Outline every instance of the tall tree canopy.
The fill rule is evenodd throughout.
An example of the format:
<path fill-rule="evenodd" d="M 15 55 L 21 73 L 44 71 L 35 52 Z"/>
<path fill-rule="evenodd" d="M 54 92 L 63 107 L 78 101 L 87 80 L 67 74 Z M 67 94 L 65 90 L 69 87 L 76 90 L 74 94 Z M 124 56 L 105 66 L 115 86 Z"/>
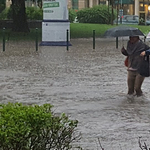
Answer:
<path fill-rule="evenodd" d="M 26 9 L 25 6 L 25 0 L 12 0 L 12 5 L 11 5 L 13 17 L 13 24 L 12 31 L 19 32 L 30 32 L 28 25 L 27 20 L 25 9 Z"/>

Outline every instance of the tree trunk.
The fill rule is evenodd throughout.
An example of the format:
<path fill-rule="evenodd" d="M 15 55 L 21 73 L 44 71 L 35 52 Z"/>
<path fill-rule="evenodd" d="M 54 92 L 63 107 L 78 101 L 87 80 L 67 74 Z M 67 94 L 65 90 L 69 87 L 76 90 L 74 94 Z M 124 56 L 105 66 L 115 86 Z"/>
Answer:
<path fill-rule="evenodd" d="M 114 12 L 114 7 L 113 9 L 114 3 L 113 5 L 114 1 L 115 0 L 112 0 L 112 4 L 110 5 L 112 5 L 112 9 L 111 20 L 111 25 L 113 25 Z"/>
<path fill-rule="evenodd" d="M 26 9 L 25 6 L 25 0 L 12 0 L 12 6 L 11 4 L 13 15 L 13 22 L 12 31 L 19 32 L 30 32 L 27 21 L 25 9 Z"/>

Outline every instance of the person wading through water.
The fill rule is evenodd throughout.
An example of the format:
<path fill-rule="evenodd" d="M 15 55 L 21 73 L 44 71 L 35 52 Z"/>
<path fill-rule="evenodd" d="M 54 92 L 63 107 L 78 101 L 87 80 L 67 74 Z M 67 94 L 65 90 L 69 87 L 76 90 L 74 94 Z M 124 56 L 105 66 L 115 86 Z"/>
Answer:
<path fill-rule="evenodd" d="M 124 48 L 124 46 L 121 50 L 122 54 L 128 57 L 127 69 L 128 73 L 127 81 L 128 87 L 128 95 L 131 96 L 131 97 L 136 95 L 138 97 L 143 95 L 143 93 L 141 89 L 141 87 L 145 77 L 141 76 L 138 72 L 139 67 L 142 60 L 143 60 L 143 56 L 145 55 L 147 50 L 149 51 L 150 47 L 140 40 L 139 36 L 131 36 L 130 35 L 129 40 L 127 43 L 127 49 Z M 147 54 L 149 54 L 148 51 Z"/>

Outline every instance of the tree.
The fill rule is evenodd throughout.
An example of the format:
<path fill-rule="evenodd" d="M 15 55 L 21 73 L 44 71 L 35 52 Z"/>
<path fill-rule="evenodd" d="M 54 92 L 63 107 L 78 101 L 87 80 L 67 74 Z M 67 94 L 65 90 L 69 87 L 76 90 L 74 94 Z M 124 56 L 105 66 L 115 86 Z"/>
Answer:
<path fill-rule="evenodd" d="M 0 0 L 0 14 L 5 8 L 6 1 L 4 0 Z"/>
<path fill-rule="evenodd" d="M 13 19 L 13 22 L 12 31 L 19 32 L 30 32 L 27 21 L 26 13 L 25 8 L 26 10 L 25 5 L 25 0 L 12 0 L 12 6 L 11 4 L 12 11 L 13 17 L 12 15 Z"/>
<path fill-rule="evenodd" d="M 113 9 L 114 5 L 114 0 L 109 0 L 111 7 L 111 25 L 113 25 L 114 13 L 114 7 Z"/>

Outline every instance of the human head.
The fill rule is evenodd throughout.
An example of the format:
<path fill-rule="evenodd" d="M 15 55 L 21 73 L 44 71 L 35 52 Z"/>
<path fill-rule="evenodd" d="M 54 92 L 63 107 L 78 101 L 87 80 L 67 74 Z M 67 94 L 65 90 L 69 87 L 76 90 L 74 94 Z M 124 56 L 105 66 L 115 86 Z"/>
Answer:
<path fill-rule="evenodd" d="M 130 36 L 129 38 L 131 43 L 135 43 L 139 40 L 139 36 Z"/>

